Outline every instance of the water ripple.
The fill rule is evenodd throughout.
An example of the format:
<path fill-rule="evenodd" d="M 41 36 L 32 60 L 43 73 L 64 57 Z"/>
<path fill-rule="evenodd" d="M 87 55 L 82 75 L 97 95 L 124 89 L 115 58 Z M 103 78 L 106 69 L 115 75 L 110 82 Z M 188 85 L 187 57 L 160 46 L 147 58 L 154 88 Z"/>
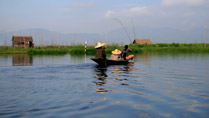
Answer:
<path fill-rule="evenodd" d="M 116 65 L 105 67 L 100 67 L 93 63 L 89 63 L 58 65 L 27 66 L 9 67 L 0 67 L 0 118 L 21 118 L 25 117 L 30 118 L 35 118 L 39 117 L 43 118 L 60 117 L 64 118 L 75 117 L 118 117 L 122 118 L 131 117 L 156 118 L 167 117 L 171 118 L 182 117 L 187 117 L 194 118 L 198 117 L 205 118 L 209 117 L 209 87 L 208 70 L 205 70 L 205 63 L 202 63 L 202 58 L 191 59 L 191 57 L 183 57 L 174 58 L 170 56 L 161 57 L 154 55 L 147 59 L 150 56 L 146 56 L 146 59 L 137 58 L 135 63 L 130 63 L 127 65 Z"/>

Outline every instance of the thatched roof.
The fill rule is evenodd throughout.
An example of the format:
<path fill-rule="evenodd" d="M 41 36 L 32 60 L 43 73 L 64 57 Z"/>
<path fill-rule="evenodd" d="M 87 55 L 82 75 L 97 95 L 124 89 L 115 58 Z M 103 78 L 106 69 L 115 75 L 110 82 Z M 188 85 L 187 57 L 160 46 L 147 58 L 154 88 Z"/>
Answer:
<path fill-rule="evenodd" d="M 133 42 L 133 44 L 152 44 L 151 40 L 149 39 L 135 39 Z"/>
<path fill-rule="evenodd" d="M 13 36 L 12 39 L 12 41 L 17 42 L 27 42 L 31 41 L 32 43 L 33 39 L 32 36 Z"/>

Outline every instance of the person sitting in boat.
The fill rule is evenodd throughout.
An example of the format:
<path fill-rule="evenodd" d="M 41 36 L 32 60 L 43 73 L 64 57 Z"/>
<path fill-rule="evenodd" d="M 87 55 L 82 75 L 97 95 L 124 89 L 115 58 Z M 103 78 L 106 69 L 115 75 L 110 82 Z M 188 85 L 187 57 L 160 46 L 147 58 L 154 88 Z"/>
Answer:
<path fill-rule="evenodd" d="M 105 43 L 98 42 L 96 46 L 95 45 L 96 51 L 96 57 L 94 58 L 99 59 L 106 59 L 105 47 Z"/>
<path fill-rule="evenodd" d="M 120 50 L 116 49 L 113 51 L 112 52 L 112 56 L 111 54 L 110 60 L 119 60 L 121 52 Z"/>
<path fill-rule="evenodd" d="M 122 59 L 127 60 L 131 59 L 132 61 L 134 59 L 134 55 L 128 55 L 128 53 L 132 51 L 130 50 L 132 49 L 128 48 L 128 45 L 125 45 L 123 50 L 121 54 Z"/>

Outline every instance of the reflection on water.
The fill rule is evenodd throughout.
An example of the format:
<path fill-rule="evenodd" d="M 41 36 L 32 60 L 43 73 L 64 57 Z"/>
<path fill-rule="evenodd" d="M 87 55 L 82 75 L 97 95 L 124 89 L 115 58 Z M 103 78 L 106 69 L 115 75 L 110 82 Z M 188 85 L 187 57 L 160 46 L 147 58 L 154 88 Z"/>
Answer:
<path fill-rule="evenodd" d="M 92 57 L 83 55 L 81 56 L 63 55 L 55 56 L 51 55 L 43 56 L 21 57 L 16 58 L 11 55 L 0 56 L 0 118 L 49 118 L 53 117 L 57 118 L 61 117 L 66 118 L 72 117 L 73 118 L 85 117 L 89 118 L 94 117 L 112 117 L 125 118 L 129 117 L 134 118 L 182 118 L 186 117 L 193 118 L 208 118 L 209 114 L 209 79 L 208 62 L 209 54 L 143 54 L 141 55 L 136 55 L 135 61 L 126 65 L 113 65 L 106 67 L 100 67 L 88 58 Z M 18 65 L 22 65 L 24 66 L 13 67 L 13 60 Z M 21 63 L 28 63 L 33 66 L 25 66 Z"/>
<path fill-rule="evenodd" d="M 138 116 L 143 117 L 173 117 L 171 118 L 180 117 L 194 117 L 192 118 L 201 117 L 206 118 L 209 116 L 208 112 L 209 108 L 209 86 L 208 88 L 209 77 L 207 68 L 208 66 L 208 55 L 177 55 L 179 54 L 171 55 L 168 54 L 162 55 L 149 54 L 137 55 L 134 63 L 130 63 L 127 65 L 114 65 L 106 67 L 100 67 L 98 66 L 94 68 L 94 75 L 95 79 L 94 81 L 96 88 L 96 92 L 109 95 L 110 94 L 116 98 L 106 96 L 106 99 L 114 99 L 112 105 L 125 104 L 139 110 L 144 112 L 138 114 Z M 153 114 L 148 111 L 154 111 L 159 113 Z"/>
<path fill-rule="evenodd" d="M 150 63 L 151 61 L 152 55 L 150 54 L 141 54 L 139 55 L 135 55 L 136 59 L 135 57 L 135 61 L 138 61 Z"/>
<path fill-rule="evenodd" d="M 110 92 L 117 92 L 117 90 L 109 89 L 107 90 L 105 86 L 103 85 L 107 84 L 108 80 L 107 81 L 108 77 L 107 72 L 106 74 L 108 68 L 111 69 L 110 74 L 111 76 L 109 78 L 116 80 L 116 83 L 115 81 L 111 81 L 111 84 L 118 85 L 122 85 L 127 86 L 130 84 L 124 82 L 127 81 L 135 81 L 133 80 L 129 80 L 128 77 L 131 77 L 132 73 L 130 72 L 133 71 L 134 67 L 134 63 L 132 62 L 128 63 L 128 64 L 123 66 L 119 65 L 114 65 L 106 67 L 96 66 L 94 71 L 95 73 L 95 77 L 94 75 L 95 81 L 92 82 L 96 84 L 94 85 L 97 85 L 97 89 L 96 92 L 99 93 L 104 93 L 109 91 Z M 124 81 L 123 83 L 119 83 L 123 81 Z M 123 78 L 124 77 L 126 78 Z"/>
<path fill-rule="evenodd" d="M 108 77 L 106 73 L 107 69 L 107 67 L 103 67 L 97 66 L 95 68 L 95 76 L 96 80 L 94 81 L 93 82 L 98 86 L 96 92 L 100 93 L 104 93 L 109 91 L 107 90 L 104 88 L 103 89 L 103 85 L 107 83 L 107 79 L 106 78 Z"/>
<path fill-rule="evenodd" d="M 0 55 L 0 67 L 19 66 L 31 66 L 48 65 L 52 65 L 69 64 L 76 64 L 87 63 L 91 62 L 90 57 L 92 56 L 84 55 L 68 55 L 70 54 L 62 55 L 29 55 L 26 54 L 22 55 Z"/>
<path fill-rule="evenodd" d="M 33 60 L 32 56 L 26 55 L 13 55 L 13 59 L 12 57 L 13 62 L 12 60 L 13 66 L 32 66 L 33 64 Z"/>
<path fill-rule="evenodd" d="M 207 72 L 207 56 L 205 56 L 205 72 Z"/>

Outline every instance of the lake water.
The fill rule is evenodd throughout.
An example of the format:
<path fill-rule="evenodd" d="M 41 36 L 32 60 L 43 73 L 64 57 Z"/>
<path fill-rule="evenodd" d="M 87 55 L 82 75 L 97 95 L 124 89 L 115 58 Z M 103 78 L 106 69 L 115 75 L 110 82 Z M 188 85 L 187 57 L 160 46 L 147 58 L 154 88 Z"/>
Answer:
<path fill-rule="evenodd" d="M 86 118 L 113 118 L 186 118 L 209 118 L 209 54 L 158 54 L 147 54 L 137 55 L 133 64 L 133 62 L 126 65 L 116 65 L 105 67 L 99 67 L 92 61 L 89 58 L 94 56 L 73 56 L 69 55 L 49 56 L 6 55 L 0 55 L 0 118 Z"/>

